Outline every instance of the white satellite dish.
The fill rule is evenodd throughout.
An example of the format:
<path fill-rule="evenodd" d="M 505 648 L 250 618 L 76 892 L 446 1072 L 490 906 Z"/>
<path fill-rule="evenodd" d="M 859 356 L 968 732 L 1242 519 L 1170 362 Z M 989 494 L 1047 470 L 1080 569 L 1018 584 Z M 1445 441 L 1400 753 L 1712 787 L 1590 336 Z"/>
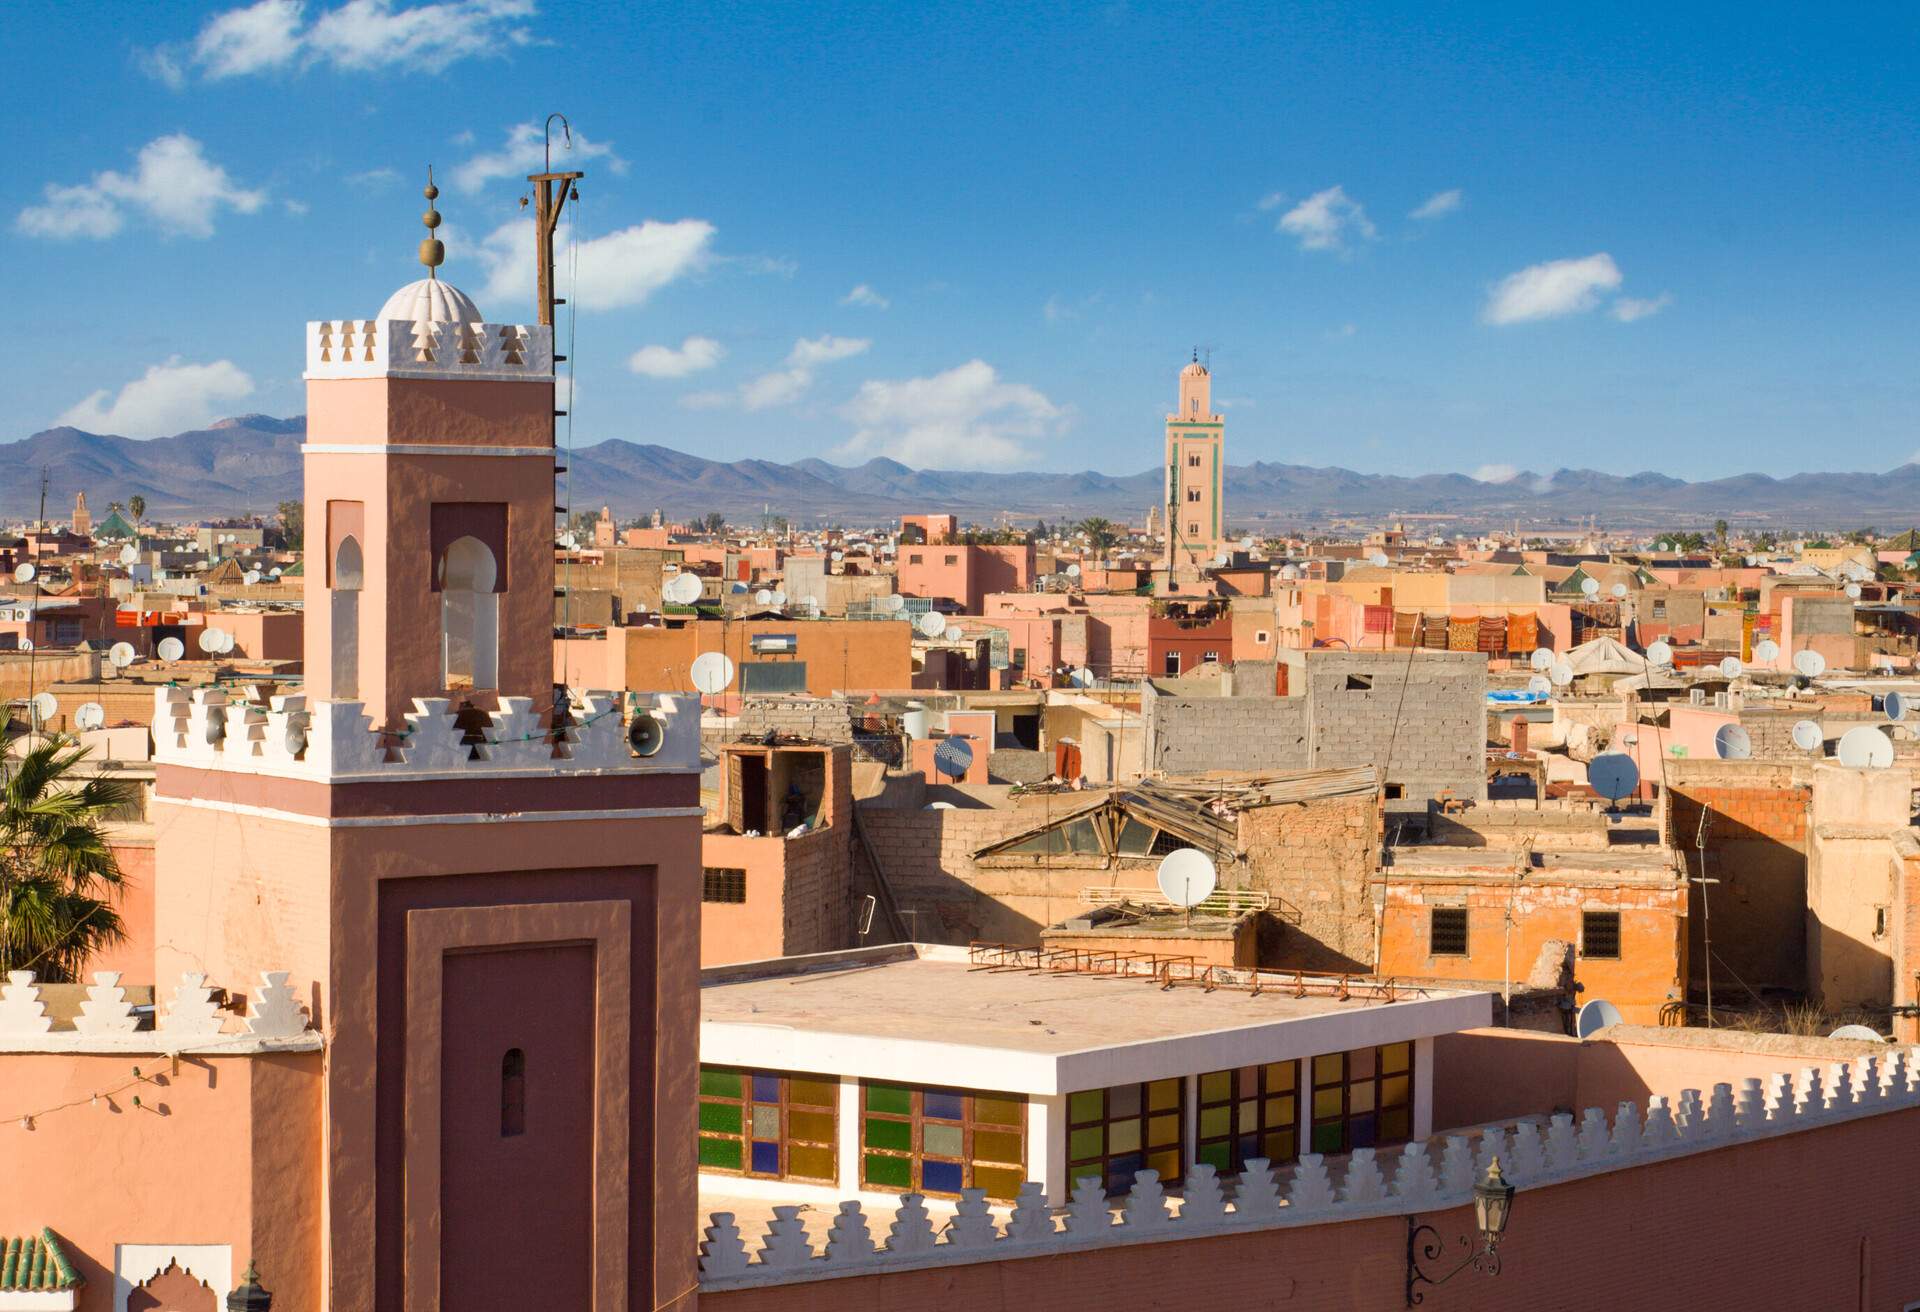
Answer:
<path fill-rule="evenodd" d="M 1243 537 L 1239 545 L 1241 550 L 1249 552 L 1253 550 L 1255 543 L 1254 538 L 1250 535 Z"/>
<path fill-rule="evenodd" d="M 1838 1027 L 1828 1037 L 1832 1039 L 1854 1040 L 1881 1043 L 1888 1041 L 1871 1027 L 1859 1024 L 1849 1024 Z"/>
<path fill-rule="evenodd" d="M 269 578 L 278 579 L 283 576 L 283 569 L 279 566 L 274 566 L 269 572 Z"/>
<path fill-rule="evenodd" d="M 1780 651 L 1778 644 L 1769 639 L 1760 641 L 1753 647 L 1753 657 L 1755 661 L 1764 664 L 1771 664 L 1778 659 Z"/>
<path fill-rule="evenodd" d="M 1586 578 L 1581 585 L 1581 591 L 1584 596 L 1591 598 L 1599 594 L 1600 588 L 1598 581 L 1592 578 Z"/>
<path fill-rule="evenodd" d="M 680 573 L 668 582 L 664 590 L 668 600 L 680 605 L 692 605 L 700 599 L 704 587 L 698 576 L 688 573 Z"/>
<path fill-rule="evenodd" d="M 954 803 L 947 801 L 934 801 L 922 809 L 936 811 L 957 809 Z"/>
<path fill-rule="evenodd" d="M 821 609 L 821 602 L 817 596 L 810 594 L 800 599 L 799 605 L 817 614 Z"/>
<path fill-rule="evenodd" d="M 1549 670 L 1549 677 L 1552 683 L 1556 686 L 1564 687 L 1570 684 L 1575 676 L 1573 668 L 1570 663 L 1563 660 L 1554 662 Z"/>
<path fill-rule="evenodd" d="M 132 664 L 136 658 L 136 649 L 128 642 L 118 642 L 111 647 L 108 654 L 110 663 L 117 669 L 123 669 Z"/>
<path fill-rule="evenodd" d="M 571 551 L 579 548 L 579 541 L 576 535 L 569 533 L 562 536 L 560 540 L 560 545 L 567 550 Z"/>
<path fill-rule="evenodd" d="M 1663 640 L 1657 640 L 1648 646 L 1646 653 L 1647 658 L 1653 665 L 1664 666 L 1671 665 L 1673 658 L 1671 645 Z"/>
<path fill-rule="evenodd" d="M 105 709 L 99 702 L 87 702 L 77 708 L 74 717 L 76 726 L 82 730 L 96 730 L 104 726 L 105 718 Z"/>
<path fill-rule="evenodd" d="M 1622 1015 L 1613 1004 L 1603 999 L 1594 999 L 1581 1006 L 1576 1019 L 1576 1035 L 1582 1039 L 1588 1038 L 1600 1030 L 1623 1023 Z"/>
<path fill-rule="evenodd" d="M 949 626 L 943 630 L 942 636 L 944 641 L 952 643 L 961 641 L 965 635 L 963 630 L 956 626 Z"/>
<path fill-rule="evenodd" d="M 227 636 L 224 631 L 218 628 L 208 627 L 201 632 L 198 639 L 198 646 L 203 653 L 212 654 L 217 654 L 227 649 L 224 644 Z"/>
<path fill-rule="evenodd" d="M 1804 719 L 1795 723 L 1791 732 L 1792 741 L 1797 748 L 1806 751 L 1817 751 L 1823 746 L 1824 733 L 1819 723 L 1809 719 Z"/>
<path fill-rule="evenodd" d="M 1529 659 L 1529 663 L 1532 669 L 1539 672 L 1544 672 L 1550 669 L 1554 662 L 1554 654 L 1550 648 L 1541 647 L 1534 650 Z"/>
<path fill-rule="evenodd" d="M 37 723 L 44 725 L 52 719 L 59 709 L 58 699 L 51 692 L 40 692 L 30 700 L 30 707 Z"/>
<path fill-rule="evenodd" d="M 1862 588 L 1858 582 L 1847 584 L 1845 588 L 1846 595 L 1851 599 L 1859 599 L 1862 594 Z"/>
<path fill-rule="evenodd" d="M 1883 700 L 1883 708 L 1888 720 L 1896 722 L 1904 720 L 1908 710 L 1905 700 L 1901 693 L 1894 691 L 1886 694 Z"/>
<path fill-rule="evenodd" d="M 1610 753 L 1597 756 L 1589 763 L 1589 785 L 1596 794 L 1616 803 L 1634 792 L 1640 781 L 1639 769 L 1633 758 L 1623 753 Z"/>
<path fill-rule="evenodd" d="M 1793 664 L 1797 673 L 1809 679 L 1817 678 L 1825 671 L 1826 663 L 1823 654 L 1809 648 L 1796 653 L 1793 659 Z"/>
<path fill-rule="evenodd" d="M 185 655 L 185 645 L 176 637 L 168 637 L 161 640 L 157 647 L 157 654 L 160 659 L 171 662 L 179 660 Z"/>
<path fill-rule="evenodd" d="M 922 634 L 929 638 L 940 638 L 944 636 L 947 625 L 945 617 L 937 612 L 929 612 L 919 617 L 918 626 Z"/>
<path fill-rule="evenodd" d="M 118 554 L 118 560 L 124 565 L 131 565 L 137 563 L 139 556 L 137 548 L 131 544 L 126 544 Z"/>
<path fill-rule="evenodd" d="M 257 568 L 247 570 L 243 576 L 243 580 L 248 586 L 256 585 L 260 582 L 263 576 Z"/>
<path fill-rule="evenodd" d="M 845 556 L 845 551 L 836 549 L 830 553 L 830 557 L 833 561 L 838 562 L 844 560 Z"/>
<path fill-rule="evenodd" d="M 1721 726 L 1714 738 L 1715 755 L 1722 760 L 1750 760 L 1752 752 L 1751 739 L 1748 731 L 1739 725 L 1729 723 Z"/>
<path fill-rule="evenodd" d="M 890 594 L 881 599 L 881 607 L 888 612 L 898 612 L 905 608 L 905 598 L 897 594 Z"/>
<path fill-rule="evenodd" d="M 32 582 L 36 576 L 37 572 L 36 568 L 31 562 L 24 562 L 15 567 L 13 577 L 16 582 L 24 584 Z"/>
<path fill-rule="evenodd" d="M 1369 564 L 1376 567 L 1385 567 L 1389 565 L 1389 559 L 1383 552 L 1375 552 L 1370 555 L 1368 559 Z"/>
<path fill-rule="evenodd" d="M 21 637 L 18 641 L 17 649 L 26 652 L 30 652 L 35 649 L 35 645 L 30 638 Z"/>
<path fill-rule="evenodd" d="M 1836 752 L 1836 758 L 1842 766 L 1863 769 L 1882 769 L 1892 765 L 1894 758 L 1893 743 L 1882 730 L 1873 725 L 1862 725 L 1847 731 L 1840 739 Z"/>
<path fill-rule="evenodd" d="M 1738 657 L 1729 655 L 1719 662 L 1719 668 L 1722 674 L 1729 679 L 1737 678 L 1744 672 L 1744 664 Z"/>
<path fill-rule="evenodd" d="M 722 652 L 707 652 L 696 657 L 690 667 L 690 677 L 696 690 L 704 694 L 718 694 L 731 684 L 734 676 L 733 662 Z"/>
<path fill-rule="evenodd" d="M 1230 556 L 1224 551 L 1216 552 L 1212 560 L 1212 564 L 1217 567 L 1226 567 L 1230 562 Z"/>
<path fill-rule="evenodd" d="M 1190 908 L 1206 900 L 1216 889 L 1217 875 L 1213 860 L 1206 853 L 1193 848 L 1181 848 L 1165 856 L 1158 866 L 1156 881 L 1162 894 L 1176 907 Z"/>
<path fill-rule="evenodd" d="M 1628 586 L 1623 582 L 1616 582 L 1611 589 L 1611 595 L 1617 599 L 1624 599 L 1628 594 Z"/>
<path fill-rule="evenodd" d="M 787 605 L 788 597 L 786 593 L 782 590 L 775 590 L 772 594 L 772 603 L 775 608 L 783 608 Z"/>
<path fill-rule="evenodd" d="M 1070 681 L 1076 686 L 1083 688 L 1091 687 L 1096 681 L 1095 675 L 1089 668 L 1082 666 L 1073 670 L 1069 677 Z"/>
<path fill-rule="evenodd" d="M 1529 679 L 1527 685 L 1527 691 L 1535 697 L 1545 697 L 1549 695 L 1553 686 L 1549 677 L 1542 674 L 1534 674 Z"/>
<path fill-rule="evenodd" d="M 1300 568 L 1296 565 L 1292 564 L 1288 564 L 1283 566 L 1280 572 L 1282 579 L 1287 580 L 1297 580 L 1301 574 Z"/>
<path fill-rule="evenodd" d="M 1081 566 L 1077 563 L 1070 563 L 1066 568 L 1065 573 L 1070 577 L 1079 577 L 1082 572 Z"/>
<path fill-rule="evenodd" d="M 769 606 L 773 604 L 775 594 L 770 590 L 762 588 L 754 593 L 753 599 L 756 604 L 762 606 Z"/>

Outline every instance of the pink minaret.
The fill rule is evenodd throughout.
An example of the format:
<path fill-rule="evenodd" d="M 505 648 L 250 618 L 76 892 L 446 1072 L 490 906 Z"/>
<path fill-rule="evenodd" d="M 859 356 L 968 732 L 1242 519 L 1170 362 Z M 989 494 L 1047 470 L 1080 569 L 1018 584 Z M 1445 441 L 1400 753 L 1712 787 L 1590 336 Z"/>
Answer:
<path fill-rule="evenodd" d="M 1209 565 L 1225 543 L 1223 419 L 1210 408 L 1210 370 L 1195 359 L 1180 372 L 1178 410 L 1166 417 L 1166 495 L 1169 575 L 1177 568 Z"/>

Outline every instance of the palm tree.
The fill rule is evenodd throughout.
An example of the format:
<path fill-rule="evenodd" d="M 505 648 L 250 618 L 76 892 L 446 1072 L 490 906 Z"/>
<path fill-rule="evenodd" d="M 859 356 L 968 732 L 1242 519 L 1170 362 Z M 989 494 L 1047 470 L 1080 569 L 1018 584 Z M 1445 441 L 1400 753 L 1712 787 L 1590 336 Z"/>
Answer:
<path fill-rule="evenodd" d="M 137 525 L 142 520 L 146 506 L 144 497 L 136 494 L 130 497 L 127 503 L 127 508 Z"/>
<path fill-rule="evenodd" d="M 1091 517 L 1080 522 L 1076 530 L 1085 537 L 1095 551 L 1098 558 L 1104 560 L 1107 552 L 1118 540 L 1114 527 L 1110 521 L 1101 517 Z"/>
<path fill-rule="evenodd" d="M 47 982 L 72 982 L 93 952 L 125 940 L 123 924 L 112 904 L 125 884 L 102 827 L 108 814 L 132 796 L 124 781 L 80 774 L 78 768 L 88 752 L 63 736 L 51 738 L 14 757 L 9 751 L 11 734 L 0 733 L 0 971 L 30 970 Z"/>

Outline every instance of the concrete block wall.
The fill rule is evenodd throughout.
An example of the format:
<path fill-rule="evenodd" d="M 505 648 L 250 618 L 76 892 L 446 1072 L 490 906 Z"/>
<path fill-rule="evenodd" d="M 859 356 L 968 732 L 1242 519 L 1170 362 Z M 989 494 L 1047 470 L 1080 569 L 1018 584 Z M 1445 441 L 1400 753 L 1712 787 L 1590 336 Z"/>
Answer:
<path fill-rule="evenodd" d="M 743 702 L 731 740 L 762 737 L 770 731 L 801 736 L 823 742 L 845 743 L 852 740 L 851 715 L 848 703 L 844 699 L 794 695 L 750 697 Z"/>
<path fill-rule="evenodd" d="M 1219 769 L 1280 770 L 1307 768 L 1311 762 L 1308 709 L 1304 698 L 1250 697 L 1182 698 L 1163 695 L 1154 700 L 1151 720 L 1149 770 L 1173 774 Z"/>
<path fill-rule="evenodd" d="M 1311 764 L 1318 769 L 1380 764 L 1390 796 L 1397 787 L 1406 798 L 1433 797 L 1443 791 L 1479 801 L 1485 798 L 1485 715 L 1486 657 L 1479 653 L 1416 652 L 1369 653 L 1313 652 L 1305 665 L 1311 720 Z M 1349 687 L 1350 678 L 1370 682 L 1367 688 Z"/>

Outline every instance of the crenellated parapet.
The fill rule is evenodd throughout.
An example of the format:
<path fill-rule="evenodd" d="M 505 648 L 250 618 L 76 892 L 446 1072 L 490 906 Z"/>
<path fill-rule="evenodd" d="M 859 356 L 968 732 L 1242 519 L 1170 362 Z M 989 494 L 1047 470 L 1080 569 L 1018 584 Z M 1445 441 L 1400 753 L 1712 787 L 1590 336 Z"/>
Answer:
<path fill-rule="evenodd" d="M 1525 1190 L 1920 1106 L 1920 1047 L 1887 1052 L 1792 1075 L 1745 1079 L 1740 1090 L 1721 1082 L 1708 1094 L 1684 1089 L 1676 1103 L 1657 1095 L 1644 1106 L 1623 1100 L 1611 1117 L 1601 1108 L 1490 1126 L 1438 1142 L 1414 1142 L 1398 1149 L 1356 1149 L 1343 1162 L 1308 1153 L 1287 1169 L 1256 1158 L 1232 1181 L 1222 1181 L 1208 1163 L 1191 1166 L 1177 1212 L 1157 1172 L 1140 1171 L 1125 1198 L 1109 1198 L 1101 1180 L 1080 1181 L 1063 1216 L 1055 1216 L 1039 1183 L 1026 1183 L 1004 1224 L 995 1221 L 982 1189 L 964 1190 L 954 1212 L 938 1229 L 920 1194 L 903 1195 L 887 1239 L 878 1243 L 858 1200 L 841 1203 L 823 1249 L 816 1251 L 794 1207 L 778 1206 L 756 1249 L 728 1212 L 712 1213 L 700 1249 L 701 1289 L 714 1291 L 1010 1259 L 1130 1244 L 1436 1211 L 1465 1205 L 1496 1157 L 1506 1180 Z"/>
<path fill-rule="evenodd" d="M 149 1017 L 129 1001 L 120 972 L 95 971 L 70 1028 L 56 1027 L 33 971 L 10 971 L 0 989 L 0 1053 L 39 1052 L 79 1053 L 222 1052 L 232 1053 L 310 1051 L 321 1047 L 322 1037 L 313 1030 L 285 971 L 264 971 L 242 1014 L 218 1006 L 204 972 L 185 972 L 164 1000 L 157 994 Z"/>
<path fill-rule="evenodd" d="M 552 381 L 554 369 L 552 333 L 550 326 L 456 322 L 393 320 L 310 321 L 306 336 L 306 379 L 338 379 L 406 377 Z"/>
<path fill-rule="evenodd" d="M 311 701 L 298 694 L 259 699 L 224 688 L 155 688 L 154 759 L 159 763 L 333 782 L 462 776 L 696 773 L 699 769 L 699 699 L 671 694 L 626 694 L 592 691 L 576 695 L 566 718 L 556 729 L 545 726 L 532 698 L 504 697 L 476 728 L 445 698 L 416 698 L 403 730 L 377 732 L 361 701 Z M 652 719 L 637 749 L 630 729 L 641 715 Z"/>

